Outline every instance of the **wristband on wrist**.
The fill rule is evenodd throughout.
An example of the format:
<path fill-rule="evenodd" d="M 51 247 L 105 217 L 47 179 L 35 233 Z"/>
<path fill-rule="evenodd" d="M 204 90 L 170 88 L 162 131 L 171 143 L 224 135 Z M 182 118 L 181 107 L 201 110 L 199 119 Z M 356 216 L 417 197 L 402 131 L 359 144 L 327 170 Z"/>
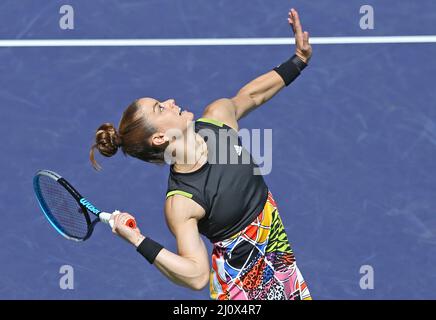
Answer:
<path fill-rule="evenodd" d="M 296 55 L 293 56 L 293 57 L 273 69 L 275 71 L 281 76 L 284 81 L 286 86 L 287 86 L 295 80 L 300 74 L 303 69 L 307 67 L 307 64 L 303 61 Z"/>
<path fill-rule="evenodd" d="M 153 264 L 156 257 L 159 253 L 164 247 L 158 243 L 154 241 L 148 237 L 146 237 L 139 245 L 136 250 L 145 258 L 147 259 L 150 264 Z"/>

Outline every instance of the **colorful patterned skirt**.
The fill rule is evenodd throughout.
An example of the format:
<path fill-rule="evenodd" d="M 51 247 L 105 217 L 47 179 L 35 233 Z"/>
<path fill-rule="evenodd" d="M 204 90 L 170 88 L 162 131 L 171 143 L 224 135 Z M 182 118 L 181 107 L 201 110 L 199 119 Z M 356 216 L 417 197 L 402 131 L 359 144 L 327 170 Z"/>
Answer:
<path fill-rule="evenodd" d="M 264 208 L 255 220 L 247 227 L 230 238 L 213 244 L 212 263 L 210 278 L 210 298 L 216 300 L 312 300 L 306 284 L 296 264 L 294 255 L 289 243 L 275 202 L 270 191 Z"/>

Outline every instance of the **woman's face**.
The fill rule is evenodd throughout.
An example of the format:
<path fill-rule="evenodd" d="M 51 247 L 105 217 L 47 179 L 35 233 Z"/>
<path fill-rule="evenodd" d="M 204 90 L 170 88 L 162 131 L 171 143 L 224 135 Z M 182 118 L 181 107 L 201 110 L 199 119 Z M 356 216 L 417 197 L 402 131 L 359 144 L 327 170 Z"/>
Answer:
<path fill-rule="evenodd" d="M 147 122 L 157 129 L 157 136 L 162 137 L 169 129 L 176 129 L 183 133 L 185 132 L 188 126 L 194 120 L 194 113 L 184 110 L 176 105 L 175 99 L 169 99 L 161 102 L 152 98 L 141 98 L 138 102 L 144 110 L 144 116 L 146 116 Z M 159 140 L 154 140 L 153 136 L 153 144 L 159 144 Z"/>

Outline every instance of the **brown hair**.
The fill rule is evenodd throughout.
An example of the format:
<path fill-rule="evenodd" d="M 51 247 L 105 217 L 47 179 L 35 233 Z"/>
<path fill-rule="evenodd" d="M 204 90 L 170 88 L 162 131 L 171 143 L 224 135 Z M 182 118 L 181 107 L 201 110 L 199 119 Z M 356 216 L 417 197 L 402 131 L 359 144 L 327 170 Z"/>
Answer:
<path fill-rule="evenodd" d="M 90 160 L 95 170 L 100 170 L 101 166 L 96 161 L 94 155 L 94 149 L 97 149 L 103 156 L 108 157 L 115 155 L 120 147 L 125 155 L 129 155 L 144 161 L 152 163 L 164 164 L 164 151 L 168 143 L 158 146 L 152 146 L 147 139 L 157 131 L 152 125 L 147 122 L 145 116 L 139 111 L 141 107 L 136 99 L 132 104 L 130 104 L 124 112 L 120 122 L 118 132 L 112 123 L 103 123 L 97 130 L 95 136 L 95 144 L 91 147 L 90 154 Z"/>

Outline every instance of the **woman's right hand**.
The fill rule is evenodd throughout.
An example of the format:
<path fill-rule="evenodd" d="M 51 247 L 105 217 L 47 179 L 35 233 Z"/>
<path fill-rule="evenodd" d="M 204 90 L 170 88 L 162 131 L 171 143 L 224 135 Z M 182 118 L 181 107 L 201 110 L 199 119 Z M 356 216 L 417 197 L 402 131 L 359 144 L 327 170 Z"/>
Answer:
<path fill-rule="evenodd" d="M 145 238 L 141 233 L 140 229 L 136 226 L 135 228 L 131 228 L 126 225 L 126 222 L 130 219 L 136 219 L 128 213 L 123 212 L 115 215 L 112 215 L 111 219 L 114 223 L 113 225 L 112 232 L 116 234 L 136 247 L 142 242 Z"/>

